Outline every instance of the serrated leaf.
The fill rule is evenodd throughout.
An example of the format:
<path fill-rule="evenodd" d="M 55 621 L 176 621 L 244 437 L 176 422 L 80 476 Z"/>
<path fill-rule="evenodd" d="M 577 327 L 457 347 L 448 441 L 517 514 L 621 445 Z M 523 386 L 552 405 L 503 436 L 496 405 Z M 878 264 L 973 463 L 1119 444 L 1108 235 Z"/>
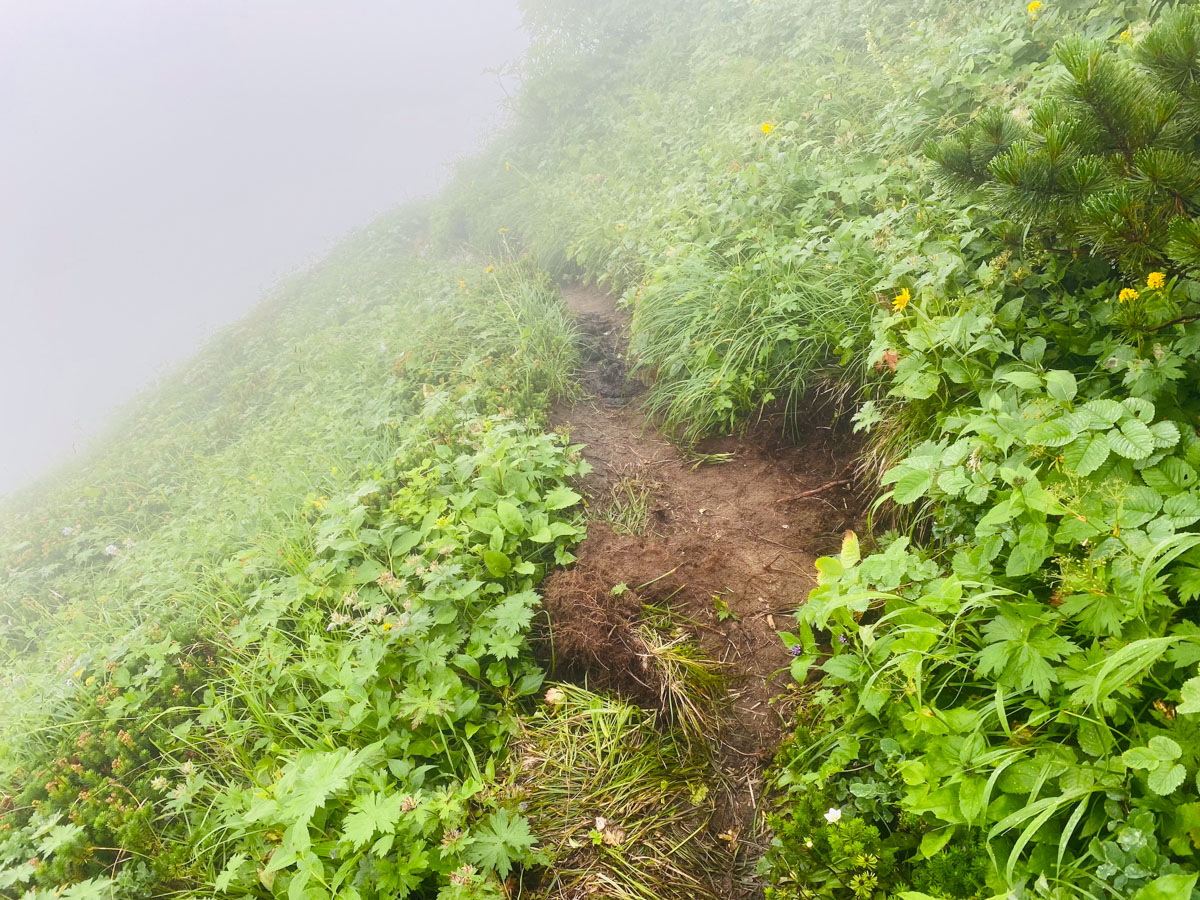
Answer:
<path fill-rule="evenodd" d="M 1084 404 L 1080 408 L 1111 426 L 1115 424 L 1128 413 L 1128 410 L 1117 401 L 1105 398 L 1090 401 Z"/>
<path fill-rule="evenodd" d="M 466 854 L 471 861 L 482 868 L 495 870 L 502 879 L 507 877 L 513 867 L 513 863 L 523 860 L 535 843 L 535 839 L 530 830 L 527 822 L 523 817 L 509 813 L 506 809 L 501 808 L 492 813 L 488 818 L 487 824 L 472 835 L 473 840 Z"/>
<path fill-rule="evenodd" d="M 1154 420 L 1155 408 L 1153 403 L 1143 398 L 1135 397 L 1126 397 L 1121 402 L 1128 412 L 1144 423 L 1148 423 Z"/>
<path fill-rule="evenodd" d="M 896 503 L 904 505 L 914 502 L 922 497 L 927 492 L 933 481 L 933 476 L 931 472 L 906 469 L 895 482 L 893 498 Z"/>
<path fill-rule="evenodd" d="M 1200 713 L 1200 677 L 1194 677 L 1183 683 L 1181 690 L 1181 701 L 1176 707 L 1176 713 L 1187 715 Z"/>
<path fill-rule="evenodd" d="M 1075 377 L 1069 370 L 1052 370 L 1045 374 L 1047 393 L 1054 399 L 1065 403 L 1071 401 L 1077 394 L 1077 383 Z"/>
<path fill-rule="evenodd" d="M 1089 475 L 1100 467 L 1107 460 L 1111 450 L 1105 434 L 1085 434 L 1078 438 L 1065 448 L 1063 455 L 1067 468 L 1077 474 L 1083 476 Z"/>
<path fill-rule="evenodd" d="M 381 792 L 370 792 L 357 798 L 351 811 L 346 817 L 343 824 L 343 836 L 356 850 L 367 843 L 378 833 L 390 833 L 402 814 L 403 795 L 397 794 L 388 796 Z"/>
<path fill-rule="evenodd" d="M 1075 438 L 1077 433 L 1072 430 L 1064 420 L 1060 418 L 1036 424 L 1026 432 L 1025 439 L 1028 444 L 1049 447 L 1056 447 L 1064 445 L 1070 442 Z"/>
<path fill-rule="evenodd" d="M 1200 520 L 1200 499 L 1193 493 L 1182 493 L 1169 497 L 1164 501 L 1162 512 L 1169 517 L 1174 528 L 1184 528 Z"/>
<path fill-rule="evenodd" d="M 1147 426 L 1137 419 L 1127 418 L 1121 422 L 1119 426 L 1106 433 L 1107 440 L 1112 451 L 1127 459 L 1136 460 L 1148 457 L 1154 449 L 1154 439 Z"/>
<path fill-rule="evenodd" d="M 1166 449 L 1175 446 L 1180 438 L 1180 432 L 1178 426 L 1173 422 L 1164 420 L 1153 424 L 1149 426 L 1152 435 L 1157 449 Z"/>
<path fill-rule="evenodd" d="M 1151 789 L 1160 795 L 1165 796 L 1174 792 L 1183 782 L 1186 776 L 1186 770 L 1183 765 L 1175 764 L 1170 766 L 1161 766 L 1152 771 L 1147 778 L 1147 783 Z"/>
<path fill-rule="evenodd" d="M 224 892 L 230 887 L 242 867 L 248 860 L 248 856 L 242 853 L 235 853 L 227 860 L 225 865 L 214 881 L 213 887 L 216 892 Z"/>
<path fill-rule="evenodd" d="M 1200 478 L 1192 467 L 1177 457 L 1169 457 L 1153 467 L 1141 470 L 1141 475 L 1146 484 L 1165 496 L 1172 496 L 1189 490 L 1197 484 Z"/>

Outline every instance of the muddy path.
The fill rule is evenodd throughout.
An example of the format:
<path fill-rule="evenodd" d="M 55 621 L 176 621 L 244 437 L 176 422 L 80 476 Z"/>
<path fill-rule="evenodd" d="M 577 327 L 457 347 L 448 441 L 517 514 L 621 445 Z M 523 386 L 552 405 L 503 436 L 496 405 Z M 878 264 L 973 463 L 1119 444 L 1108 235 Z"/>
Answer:
<path fill-rule="evenodd" d="M 790 657 L 776 632 L 793 630 L 793 614 L 815 582 L 814 559 L 837 549 L 845 529 L 857 527 L 862 503 L 846 480 L 852 449 L 846 435 L 816 423 L 796 442 L 785 442 L 765 426 L 745 437 L 707 441 L 699 450 L 725 461 L 700 463 L 685 455 L 641 415 L 638 399 L 641 387 L 627 378 L 627 317 L 608 296 L 589 288 L 567 287 L 563 294 L 580 328 L 585 397 L 553 410 L 552 425 L 581 445 L 593 469 L 582 485 L 590 515 L 587 538 L 577 550 L 578 564 L 553 574 L 542 586 L 551 623 L 556 677 L 614 691 L 648 707 L 663 706 L 664 684 L 651 663 L 642 631 L 660 609 L 712 659 L 719 661 L 730 691 L 713 736 L 725 796 L 710 827 L 731 844 L 730 869 L 719 886 L 722 897 L 753 897 L 761 892 L 752 868 L 762 849 L 758 807 L 763 795 L 763 772 L 783 734 L 783 712 L 770 701 L 787 689 Z"/>

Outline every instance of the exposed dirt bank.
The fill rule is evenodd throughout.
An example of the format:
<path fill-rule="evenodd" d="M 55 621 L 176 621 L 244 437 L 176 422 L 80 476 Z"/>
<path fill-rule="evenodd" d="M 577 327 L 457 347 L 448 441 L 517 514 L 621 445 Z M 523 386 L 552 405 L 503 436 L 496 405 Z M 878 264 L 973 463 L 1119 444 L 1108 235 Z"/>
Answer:
<path fill-rule="evenodd" d="M 728 796 L 710 827 L 732 838 L 731 871 L 724 875 L 724 896 L 752 896 L 759 891 L 748 865 L 759 855 L 756 807 L 762 796 L 762 773 L 782 735 L 782 717 L 769 701 L 786 688 L 789 656 L 776 632 L 792 630 L 791 613 L 802 604 L 814 582 L 815 557 L 837 550 L 843 531 L 856 526 L 861 506 L 847 479 L 852 447 L 846 435 L 812 424 L 797 443 L 785 443 L 762 429 L 743 438 L 714 439 L 698 449 L 704 454 L 723 454 L 725 462 L 698 462 L 680 452 L 637 411 L 639 386 L 628 382 L 625 357 L 627 319 L 608 296 L 590 289 L 568 288 L 563 292 L 580 325 L 585 369 L 580 378 L 589 396 L 553 410 L 552 425 L 567 431 L 594 468 L 582 485 L 593 518 L 574 567 L 553 574 L 542 586 L 551 624 L 556 677 L 614 691 L 649 707 L 660 703 L 664 685 L 650 661 L 640 627 L 647 618 L 646 606 L 668 608 L 710 658 L 722 662 L 732 694 L 715 741 Z"/>

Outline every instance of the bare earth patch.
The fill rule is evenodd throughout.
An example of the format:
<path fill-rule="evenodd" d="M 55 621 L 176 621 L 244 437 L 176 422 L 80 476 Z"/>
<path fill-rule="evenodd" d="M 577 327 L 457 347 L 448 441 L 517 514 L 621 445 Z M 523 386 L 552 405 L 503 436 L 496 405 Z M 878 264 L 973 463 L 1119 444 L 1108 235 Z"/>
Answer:
<path fill-rule="evenodd" d="M 568 287 L 563 293 L 583 332 L 584 384 L 591 396 L 553 410 L 552 423 L 580 444 L 594 469 L 582 486 L 593 520 L 574 567 L 554 573 L 542 586 L 551 625 L 546 650 L 557 678 L 613 691 L 650 708 L 660 707 L 663 688 L 637 627 L 647 618 L 646 606 L 669 609 L 707 655 L 721 662 L 730 684 L 730 701 L 713 738 L 726 794 L 709 827 L 730 844 L 730 870 L 716 887 L 726 896 L 754 896 L 760 889 L 750 871 L 759 851 L 757 805 L 762 796 L 762 774 L 782 735 L 782 717 L 769 700 L 786 689 L 789 656 L 776 632 L 793 630 L 792 612 L 803 603 L 815 580 L 814 559 L 837 549 L 844 531 L 857 525 L 861 503 L 846 478 L 853 448 L 846 434 L 812 424 L 795 444 L 777 439 L 766 424 L 744 438 L 718 438 L 697 449 L 704 454 L 725 454 L 724 463 L 700 463 L 677 450 L 636 408 L 637 386 L 627 382 L 624 354 L 627 319 L 608 296 L 593 290 Z M 629 497 L 619 514 L 605 508 Z"/>

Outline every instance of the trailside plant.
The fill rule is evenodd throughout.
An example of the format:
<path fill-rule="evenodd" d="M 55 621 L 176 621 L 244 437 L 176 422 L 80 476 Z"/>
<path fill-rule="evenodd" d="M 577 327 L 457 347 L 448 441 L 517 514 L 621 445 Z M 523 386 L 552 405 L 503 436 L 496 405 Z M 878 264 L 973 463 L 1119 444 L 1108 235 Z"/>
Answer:
<path fill-rule="evenodd" d="M 115 608 L 107 643 L 98 637 L 60 665 L 53 719 L 42 713 L 41 740 L 23 746 L 0 801 L 0 896 L 90 898 L 221 895 L 257 897 L 499 896 L 514 867 L 530 862 L 535 839 L 516 806 L 497 791 L 495 771 L 502 764 L 522 700 L 539 690 L 542 675 L 524 638 L 539 602 L 534 587 L 549 566 L 565 563 L 582 534 L 568 480 L 586 469 L 577 449 L 541 432 L 538 417 L 550 396 L 567 385 L 572 339 L 555 292 L 518 268 L 479 268 L 460 278 L 420 283 L 430 296 L 347 320 L 340 335 L 312 337 L 300 357 L 327 396 L 263 421 L 224 439 L 237 480 L 218 479 L 240 521 L 218 506 L 188 515 L 188 523 L 122 540 L 115 521 L 81 516 L 37 556 L 20 548 L 8 558 L 8 591 L 35 590 L 39 572 L 67 611 L 62 572 L 80 576 L 79 555 L 99 532 L 113 549 L 69 590 L 78 597 L 94 582 L 130 597 L 96 599 Z M 279 435 L 302 441 L 326 434 L 344 451 L 322 480 L 294 467 Z M 37 635 L 54 640 L 53 620 L 12 616 L 4 623 L 13 645 Z M 246 475 L 243 455 L 277 454 L 281 465 Z M 259 527 L 239 542 L 204 516 Z M 169 583 L 167 599 L 136 605 L 140 591 Z M 296 350 L 285 341 L 277 367 L 293 366 Z M 344 397 L 365 398 L 365 413 Z M 317 315 L 345 316 L 337 305 Z M 221 454 L 207 464 L 223 474 Z"/>
<path fill-rule="evenodd" d="M 1196 123 L 1200 122 L 1200 11 L 1184 3 L 1168 12 L 1134 45 L 1127 31 L 1115 48 L 1102 41 L 1073 37 L 1058 43 L 1055 54 L 1065 74 L 1049 98 L 1016 113 L 990 108 L 957 134 L 926 147 L 945 179 L 957 187 L 987 186 L 989 197 L 1005 215 L 1046 234 L 1044 243 L 1061 252 L 1091 252 L 1111 261 L 1128 275 L 1166 267 L 1200 273 L 1200 145 Z"/>

